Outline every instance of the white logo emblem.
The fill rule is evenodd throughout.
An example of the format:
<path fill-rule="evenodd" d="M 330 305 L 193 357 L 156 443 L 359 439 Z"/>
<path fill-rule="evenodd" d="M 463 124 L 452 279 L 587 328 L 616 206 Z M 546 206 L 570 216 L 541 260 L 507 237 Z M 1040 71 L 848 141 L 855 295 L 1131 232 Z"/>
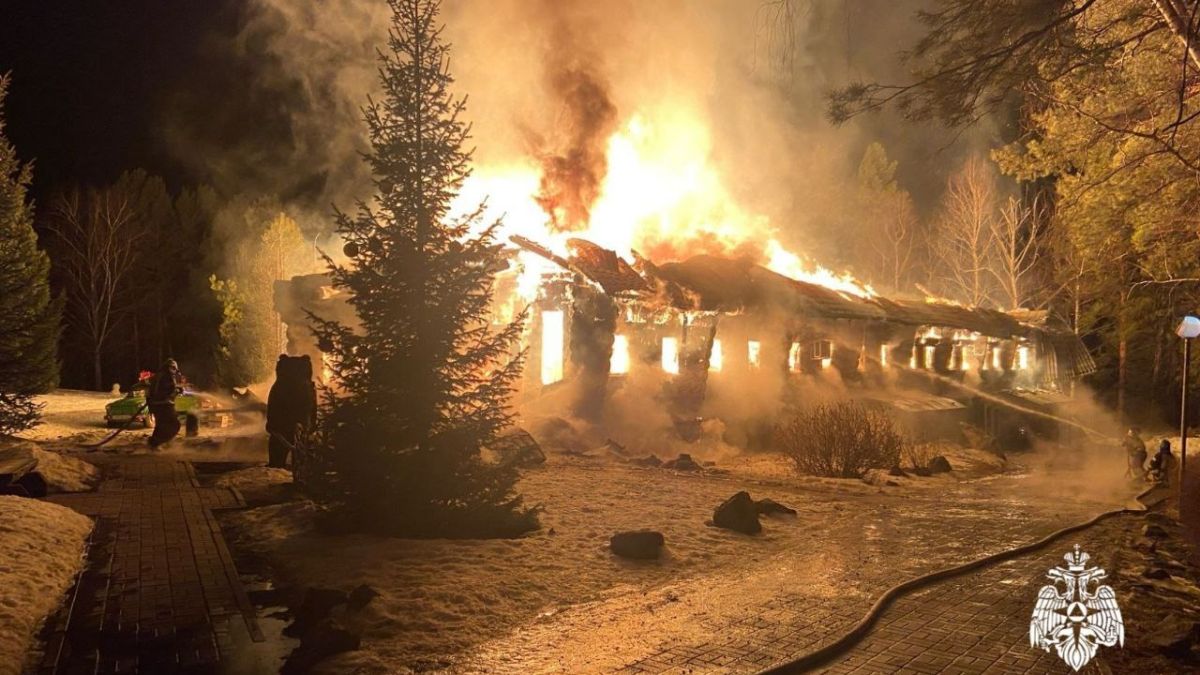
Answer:
<path fill-rule="evenodd" d="M 1088 585 L 1106 578 L 1106 571 L 1097 567 L 1086 567 L 1090 556 L 1076 544 L 1073 551 L 1065 554 L 1066 568 L 1056 567 L 1050 569 L 1047 576 L 1054 583 L 1041 587 L 1032 615 L 1030 626 L 1030 645 L 1049 652 L 1052 646 L 1066 664 L 1077 672 L 1092 659 L 1100 646 L 1123 646 L 1124 636 L 1123 620 L 1113 589 L 1107 585 L 1098 585 L 1093 593 Z"/>

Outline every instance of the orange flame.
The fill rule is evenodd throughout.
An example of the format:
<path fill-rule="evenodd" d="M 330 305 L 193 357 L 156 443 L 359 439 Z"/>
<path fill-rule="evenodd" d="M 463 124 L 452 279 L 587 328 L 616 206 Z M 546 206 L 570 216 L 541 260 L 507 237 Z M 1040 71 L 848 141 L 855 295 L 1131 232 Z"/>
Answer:
<path fill-rule="evenodd" d="M 812 263 L 784 246 L 767 217 L 744 210 L 730 194 L 711 158 L 711 140 L 701 115 L 685 106 L 660 107 L 627 118 L 608 139 L 606 157 L 608 169 L 585 223 L 571 232 L 562 232 L 551 222 L 539 200 L 543 187 L 542 168 L 534 157 L 507 165 L 481 165 L 463 185 L 451 215 L 465 213 L 487 198 L 485 225 L 503 216 L 498 238 L 503 241 L 514 235 L 524 236 L 563 256 L 568 255 L 566 240 L 576 236 L 610 249 L 630 261 L 635 250 L 657 263 L 679 260 L 702 253 L 751 257 L 779 274 L 860 297 L 873 297 L 874 291 L 868 286 Z M 535 298 L 543 273 L 557 271 L 554 264 L 528 252 L 519 253 L 521 270 L 515 293 L 527 301 Z"/>

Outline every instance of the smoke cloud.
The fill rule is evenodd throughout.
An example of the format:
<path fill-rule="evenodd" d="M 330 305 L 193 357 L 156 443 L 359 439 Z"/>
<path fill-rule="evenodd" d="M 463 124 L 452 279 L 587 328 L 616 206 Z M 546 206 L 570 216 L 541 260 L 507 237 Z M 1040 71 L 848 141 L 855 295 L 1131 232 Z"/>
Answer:
<path fill-rule="evenodd" d="M 556 230 L 580 230 L 588 222 L 592 205 L 599 196 L 602 182 L 608 170 L 606 154 L 608 137 L 616 130 L 617 110 L 611 98 L 608 84 L 601 73 L 602 61 L 597 50 L 580 27 L 575 26 L 569 11 L 569 5 L 548 0 L 542 3 L 541 16 L 546 17 L 549 39 L 543 60 L 550 107 L 558 109 L 552 129 L 529 130 L 531 142 L 540 160 L 542 171 L 537 201 L 547 213 Z"/>
<path fill-rule="evenodd" d="M 993 130 L 970 132 L 951 147 L 952 134 L 930 127 L 914 127 L 888 114 L 862 118 L 835 129 L 823 117 L 825 91 L 856 79 L 903 80 L 896 52 L 920 31 L 912 18 L 920 0 L 843 2 L 820 0 L 774 3 L 716 0 L 699 3 L 674 0 L 587 2 L 579 0 L 444 0 L 442 14 L 457 94 L 467 95 L 477 168 L 530 167 L 538 177 L 531 191 L 558 229 L 576 230 L 587 220 L 609 168 L 606 150 L 614 132 L 655 134 L 671 128 L 673 137 L 655 148 L 700 152 L 719 173 L 722 194 L 709 201 L 732 201 L 756 222 L 771 222 L 789 247 L 831 267 L 848 264 L 841 241 L 847 189 L 866 143 L 880 139 L 900 165 L 899 179 L 928 213 L 942 188 L 948 167 Z M 371 183 L 360 154 L 367 148 L 360 107 L 377 88 L 376 50 L 384 41 L 391 13 L 380 0 L 250 0 L 222 21 L 228 28 L 209 37 L 209 56 L 188 84 L 168 93 L 162 133 L 170 154 L 225 195 L 258 194 L 279 198 L 310 235 L 331 230 L 330 205 L 351 209 L 357 199 L 370 199 Z M 732 218 L 720 205 L 697 203 L 689 218 L 708 221 Z M 685 165 L 671 179 L 709 190 Z M 228 92 L 219 103 L 200 96 L 210 91 Z"/>

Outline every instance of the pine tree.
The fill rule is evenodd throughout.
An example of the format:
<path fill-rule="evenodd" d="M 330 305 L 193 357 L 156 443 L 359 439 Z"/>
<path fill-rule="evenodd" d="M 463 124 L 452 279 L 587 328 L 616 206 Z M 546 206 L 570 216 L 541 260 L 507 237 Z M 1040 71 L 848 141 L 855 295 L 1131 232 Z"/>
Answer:
<path fill-rule="evenodd" d="M 464 217 L 452 217 L 448 208 L 470 172 L 469 128 L 461 119 L 466 100 L 452 96 L 447 46 L 441 42 L 437 0 L 389 0 L 393 15 L 387 49 L 380 53 L 382 99 L 369 99 L 364 111 L 371 144 L 367 157 L 378 196 L 372 205 L 360 203 L 354 216 L 337 211 L 337 226 L 351 264 L 329 264 L 335 284 L 349 292 L 360 323 L 356 328 L 313 318 L 338 389 L 323 393 L 321 453 L 334 465 L 345 504 L 361 516 L 359 523 L 376 523 L 399 535 L 442 537 L 514 536 L 537 527 L 536 512 L 523 507 L 513 488 L 518 474 L 513 466 L 483 462 L 480 450 L 512 421 L 508 402 L 524 356 L 515 352 L 524 318 L 494 329 L 489 319 L 495 270 L 504 266 L 493 240 L 497 224 L 483 225 L 482 205 Z"/>
<path fill-rule="evenodd" d="M 31 167 L 18 161 L 15 150 L 6 138 L 3 108 L 9 79 L 0 75 L 0 434 L 12 433 L 34 426 L 40 417 L 40 409 L 32 397 L 56 386 L 58 377 L 56 354 L 60 330 L 61 302 L 52 298 L 49 283 L 49 258 L 37 245 L 37 237 L 33 228 L 33 206 L 26 195 L 31 178 Z"/>

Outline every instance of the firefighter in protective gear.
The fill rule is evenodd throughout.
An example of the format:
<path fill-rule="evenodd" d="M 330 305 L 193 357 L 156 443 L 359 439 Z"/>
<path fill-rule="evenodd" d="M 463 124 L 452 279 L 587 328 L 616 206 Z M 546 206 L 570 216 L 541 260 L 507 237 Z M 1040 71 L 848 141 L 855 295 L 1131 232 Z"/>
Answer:
<path fill-rule="evenodd" d="M 1172 476 L 1176 471 L 1177 462 L 1171 448 L 1170 441 L 1163 439 L 1156 454 L 1151 460 L 1149 467 L 1148 476 L 1151 480 L 1162 485 L 1169 485 Z"/>
<path fill-rule="evenodd" d="M 173 439 L 178 433 L 181 427 L 175 405 L 175 399 L 182 391 L 183 378 L 175 359 L 167 359 L 160 370 L 151 378 L 146 395 L 149 412 L 153 416 L 155 424 L 153 432 L 149 440 L 150 447 L 155 448 Z"/>
<path fill-rule="evenodd" d="M 1146 444 L 1136 428 L 1129 428 L 1121 445 L 1127 456 L 1127 467 L 1125 475 L 1140 479 L 1144 477 L 1144 467 L 1147 456 Z"/>

